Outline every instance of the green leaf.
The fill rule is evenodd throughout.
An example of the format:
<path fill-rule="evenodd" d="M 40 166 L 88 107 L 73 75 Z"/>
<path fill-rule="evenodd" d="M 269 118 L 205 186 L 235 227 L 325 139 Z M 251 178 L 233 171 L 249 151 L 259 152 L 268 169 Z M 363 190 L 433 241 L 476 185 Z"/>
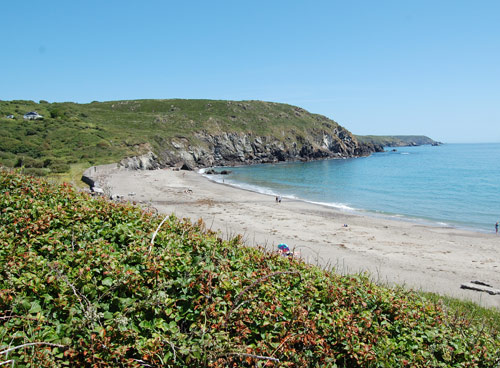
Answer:
<path fill-rule="evenodd" d="M 111 277 L 106 277 L 108 278 L 103 279 L 101 283 L 106 286 L 110 286 L 112 285 L 114 281 Z"/>
<path fill-rule="evenodd" d="M 104 319 L 108 320 L 113 318 L 113 313 L 112 313 L 108 311 L 106 313 L 105 311 L 103 315 Z"/>
<path fill-rule="evenodd" d="M 33 314 L 41 312 L 42 310 L 41 306 L 38 304 L 39 303 L 35 301 L 31 303 L 31 307 L 29 311 L 29 313 L 33 313 Z"/>

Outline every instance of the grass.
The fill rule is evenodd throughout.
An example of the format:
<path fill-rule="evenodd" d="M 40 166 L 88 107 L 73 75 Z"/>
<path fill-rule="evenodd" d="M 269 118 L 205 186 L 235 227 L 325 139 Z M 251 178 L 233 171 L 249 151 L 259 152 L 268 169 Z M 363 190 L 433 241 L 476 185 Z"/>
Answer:
<path fill-rule="evenodd" d="M 499 311 L 483 311 L 473 315 L 461 313 L 471 305 L 449 299 L 442 301 L 436 296 L 376 285 L 365 275 L 339 275 L 291 258 L 243 245 L 239 236 L 224 242 L 217 233 L 205 230 L 202 220 L 194 223 L 171 216 L 164 219 L 135 207 L 92 198 L 68 185 L 57 185 L 4 169 L 0 173 L 0 351 L 0 357 L 19 367 L 71 367 L 80 366 L 113 367 L 119 366 L 226 367 L 497 367 L 499 362 L 500 338 L 497 323 Z"/>
<path fill-rule="evenodd" d="M 53 174 L 52 177 L 55 181 L 57 183 L 61 184 L 65 182 L 70 184 L 76 188 L 80 189 L 87 188 L 87 185 L 80 180 L 82 176 L 84 171 L 88 168 L 89 165 L 85 163 L 76 163 L 70 165 L 69 171 L 63 173 Z"/>

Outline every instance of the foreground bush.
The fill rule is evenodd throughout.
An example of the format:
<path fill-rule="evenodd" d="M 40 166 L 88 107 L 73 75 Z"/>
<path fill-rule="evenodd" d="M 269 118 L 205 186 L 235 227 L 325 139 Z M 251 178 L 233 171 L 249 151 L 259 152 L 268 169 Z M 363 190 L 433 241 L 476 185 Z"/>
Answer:
<path fill-rule="evenodd" d="M 170 217 L 163 223 L 152 244 L 151 240 L 162 219 L 136 208 L 93 199 L 67 185 L 53 186 L 44 181 L 1 170 L 0 184 L 0 362 L 14 361 L 17 367 L 89 366 L 94 367 L 145 366 L 199 367 L 254 366 L 289 367 L 496 367 L 499 361 L 500 339 L 496 333 L 463 319 L 449 317 L 440 307 L 411 292 L 379 287 L 363 276 L 340 276 L 294 260 L 242 246 L 238 238 L 224 242 L 214 233 L 204 231 L 201 221 L 195 224 Z"/>

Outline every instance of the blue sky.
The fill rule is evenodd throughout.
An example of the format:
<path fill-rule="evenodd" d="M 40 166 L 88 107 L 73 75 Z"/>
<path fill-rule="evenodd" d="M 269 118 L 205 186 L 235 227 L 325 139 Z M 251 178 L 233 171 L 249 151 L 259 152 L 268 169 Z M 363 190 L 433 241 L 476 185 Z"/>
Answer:
<path fill-rule="evenodd" d="M 3 1 L 0 28 L 0 100 L 20 99 L 81 102 L 151 98 L 195 98 L 274 101 L 292 104 L 332 118 L 356 134 L 423 134 L 445 142 L 500 142 L 500 1 L 423 0 L 379 1 L 259 1 L 126 1 L 101 0 L 71 1 L 16 1 Z"/>

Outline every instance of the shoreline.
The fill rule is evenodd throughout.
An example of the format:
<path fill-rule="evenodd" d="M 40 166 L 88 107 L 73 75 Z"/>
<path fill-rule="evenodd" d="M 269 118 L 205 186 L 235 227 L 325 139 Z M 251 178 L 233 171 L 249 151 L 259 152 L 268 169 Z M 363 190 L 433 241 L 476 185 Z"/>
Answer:
<path fill-rule="evenodd" d="M 463 289 L 459 285 L 475 280 L 485 282 L 500 289 L 500 260 L 498 256 L 500 236 L 447 227 L 432 226 L 396 219 L 390 219 L 356 213 L 352 213 L 297 199 L 284 198 L 282 203 L 276 203 L 273 195 L 260 193 L 211 180 L 196 172 L 176 171 L 169 169 L 145 171 L 132 171 L 121 168 L 110 168 L 100 174 L 100 181 L 109 193 L 123 195 L 125 200 L 138 202 L 143 205 L 155 207 L 160 213 L 169 214 L 173 213 L 180 218 L 188 218 L 194 222 L 201 218 L 209 229 L 219 231 L 224 240 L 241 233 L 246 246 L 262 246 L 269 250 L 275 250 L 278 243 L 285 243 L 298 252 L 305 261 L 323 267 L 334 267 L 337 273 L 368 272 L 375 282 L 390 285 L 400 285 L 416 290 L 427 291 L 471 301 L 483 306 L 500 308 L 500 296 Z"/>
<path fill-rule="evenodd" d="M 335 205 L 333 204 L 317 202 L 296 197 L 282 196 L 282 198 L 299 201 L 310 204 L 319 206 L 339 212 L 357 216 L 365 216 L 371 218 L 378 218 L 378 219 L 398 222 L 399 221 L 411 223 L 417 225 L 453 230 L 482 234 L 493 234 L 492 230 L 483 229 L 454 225 L 430 218 L 429 219 L 409 216 L 401 214 L 384 213 L 383 211 L 378 212 L 362 209 L 352 208 L 342 204 Z M 255 190 L 233 183 L 224 183 L 213 179 L 208 175 L 198 171 L 197 173 L 215 184 L 228 186 L 236 189 L 269 196 L 275 196 L 279 194 L 267 193 L 263 191 Z"/>

